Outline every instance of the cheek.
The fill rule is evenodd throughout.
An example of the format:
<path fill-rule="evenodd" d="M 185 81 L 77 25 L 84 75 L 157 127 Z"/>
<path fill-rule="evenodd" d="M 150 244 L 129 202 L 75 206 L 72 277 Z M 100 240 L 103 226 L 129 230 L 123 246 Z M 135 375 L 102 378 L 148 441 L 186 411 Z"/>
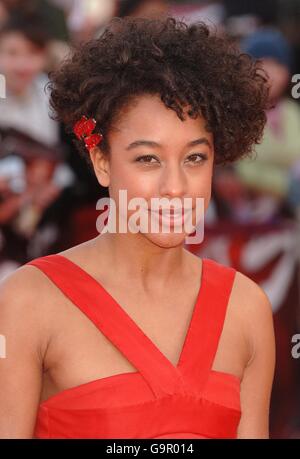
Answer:
<path fill-rule="evenodd" d="M 43 63 L 41 59 L 37 57 L 31 57 L 27 59 L 25 63 L 21 61 L 19 63 L 19 70 L 25 72 L 29 76 L 33 76 L 38 73 L 43 69 Z"/>
<path fill-rule="evenodd" d="M 211 191 L 212 183 L 212 176 L 213 172 L 211 164 L 206 164 L 203 168 L 199 173 L 195 174 L 195 176 L 190 179 L 190 189 L 192 193 L 201 196 L 206 196 L 210 195 Z"/>
<path fill-rule="evenodd" d="M 12 73 L 10 72 L 14 71 L 14 59 L 13 59 L 6 55 L 1 55 L 0 58 L 0 67 L 2 71 L 3 72 L 7 74 L 8 73 Z"/>
<path fill-rule="evenodd" d="M 137 197 L 142 197 L 147 198 L 153 195 L 157 195 L 157 175 L 149 173 L 144 173 L 134 168 L 120 165 L 112 165 L 110 170 L 111 174 L 110 187 L 111 197 L 117 197 L 119 190 L 126 190 L 128 198 Z"/>

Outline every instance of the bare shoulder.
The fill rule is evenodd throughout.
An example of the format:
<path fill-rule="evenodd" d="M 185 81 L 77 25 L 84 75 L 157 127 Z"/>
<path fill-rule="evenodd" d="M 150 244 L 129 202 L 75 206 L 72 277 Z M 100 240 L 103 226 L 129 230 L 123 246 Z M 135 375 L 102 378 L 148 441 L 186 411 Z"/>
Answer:
<path fill-rule="evenodd" d="M 15 304 L 33 304 L 32 300 L 41 296 L 48 283 L 41 271 L 35 267 L 30 265 L 23 265 L 7 276 L 0 282 L 0 300 L 2 304 L 8 302 Z"/>
<path fill-rule="evenodd" d="M 27 265 L 23 265 L 0 282 L 0 321 L 1 329 L 16 342 L 20 338 L 21 342 L 27 333 L 27 346 L 32 345 L 32 351 L 36 352 L 41 361 L 47 347 L 50 335 L 50 324 L 49 295 L 51 287 L 49 281 L 46 277 L 40 270 L 33 266 Z"/>
<path fill-rule="evenodd" d="M 32 312 L 38 315 L 39 311 L 45 312 L 48 304 L 50 303 L 49 298 L 56 294 L 57 290 L 44 272 L 36 266 L 28 264 L 24 264 L 12 273 L 4 278 L 0 283 L 0 300 L 3 309 L 7 304 L 22 308 L 26 308 L 27 313 Z M 70 248 L 56 254 L 63 255 L 72 260 L 85 260 L 90 258 L 92 240 Z"/>
<path fill-rule="evenodd" d="M 238 438 L 269 438 L 269 412 L 270 402 L 275 366 L 276 350 L 272 306 L 270 301 L 265 291 L 255 282 L 245 275 L 237 271 L 233 289 L 235 293 L 235 302 L 240 312 L 242 327 L 251 350 L 250 357 L 245 368 L 241 386 L 241 401 L 242 415 L 238 431 Z"/>
<path fill-rule="evenodd" d="M 47 288 L 46 281 L 38 270 L 32 266 L 24 265 L 3 279 L 0 284 L 0 333 L 4 337 L 5 347 L 5 358 L 0 359 L 0 438 L 32 438 L 42 384 L 42 376 L 44 357 L 50 337 L 50 332 L 48 316 L 49 309 L 44 300 L 47 296 Z"/>
<path fill-rule="evenodd" d="M 260 285 L 244 274 L 236 270 L 235 282 L 233 287 L 237 296 L 238 296 L 239 300 L 243 302 L 243 307 L 246 313 L 250 307 L 250 314 L 257 314 L 272 313 L 272 307 L 268 297 L 266 293 Z"/>
<path fill-rule="evenodd" d="M 35 321 L 41 320 L 49 324 L 55 321 L 55 316 L 57 312 L 55 308 L 55 304 L 62 300 L 58 298 L 58 290 L 54 284 L 43 271 L 36 266 L 28 264 L 24 264 L 12 273 L 4 278 L 0 283 L 0 312 L 4 313 L 17 314 L 22 313 L 23 320 L 26 320 L 25 326 L 31 316 L 35 317 Z M 89 251 L 90 241 L 88 241 L 56 254 L 63 255 L 72 260 L 77 261 L 83 260 L 82 264 L 84 265 L 84 260 L 89 258 Z"/>
<path fill-rule="evenodd" d="M 57 314 L 59 311 L 59 305 L 62 300 L 58 290 L 54 284 L 43 271 L 34 265 L 25 264 L 4 278 L 0 283 L 0 320 L 9 317 L 12 322 L 23 320 L 23 327 L 31 327 L 35 323 L 37 329 L 41 330 L 43 336 L 47 336 L 46 330 L 50 331 L 51 326 L 55 325 Z M 58 253 L 76 261 L 80 261 L 84 265 L 86 259 L 90 259 L 90 249 L 91 241 L 87 241 L 62 252 Z"/>
<path fill-rule="evenodd" d="M 244 274 L 238 271 L 236 271 L 235 281 L 234 282 L 232 292 L 234 299 L 234 303 L 240 317 L 240 322 L 242 326 L 251 350 L 250 354 L 251 356 L 249 363 L 253 360 L 255 354 L 260 347 L 264 346 L 264 341 L 272 342 L 274 341 L 273 318 L 272 305 L 266 293 L 260 285 Z"/>
<path fill-rule="evenodd" d="M 0 281 L 0 301 L 3 308 L 7 302 L 15 304 L 25 304 L 30 297 L 34 297 L 36 290 L 37 283 L 40 279 L 40 275 L 36 269 L 32 269 L 32 267 L 25 265 L 23 265 L 5 277 Z"/>
<path fill-rule="evenodd" d="M 273 316 L 271 303 L 266 293 L 260 285 L 247 276 L 237 270 L 236 273 L 235 280 L 233 288 L 237 299 L 241 308 L 243 316 L 248 323 L 252 322 L 257 324 L 257 321 L 269 322 Z"/>

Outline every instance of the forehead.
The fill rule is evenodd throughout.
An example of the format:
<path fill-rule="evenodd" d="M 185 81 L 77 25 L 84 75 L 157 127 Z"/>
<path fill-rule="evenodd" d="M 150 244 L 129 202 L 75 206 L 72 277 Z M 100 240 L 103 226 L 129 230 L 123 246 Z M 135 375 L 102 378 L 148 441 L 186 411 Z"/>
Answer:
<path fill-rule="evenodd" d="M 23 33 L 16 30 L 12 30 L 4 33 L 3 34 L 0 38 L 0 45 L 1 49 L 8 47 L 15 47 L 28 50 L 32 52 L 42 52 L 42 49 L 40 48 L 34 43 L 26 37 Z"/>
<path fill-rule="evenodd" d="M 211 133 L 206 130 L 206 120 L 200 115 L 194 119 L 190 118 L 187 113 L 189 107 L 184 108 L 184 113 L 185 121 L 180 119 L 175 111 L 165 106 L 158 95 L 141 95 L 134 100 L 121 112 L 117 125 L 117 131 L 120 135 L 132 138 L 138 136 L 149 137 L 162 140 L 171 136 L 174 138 L 189 138 L 198 134 L 211 138 Z"/>

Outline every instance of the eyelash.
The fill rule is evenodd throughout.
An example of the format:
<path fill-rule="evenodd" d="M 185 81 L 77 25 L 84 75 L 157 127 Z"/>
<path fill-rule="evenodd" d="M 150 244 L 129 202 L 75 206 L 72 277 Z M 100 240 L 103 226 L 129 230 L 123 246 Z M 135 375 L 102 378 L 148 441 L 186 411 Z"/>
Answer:
<path fill-rule="evenodd" d="M 136 162 L 150 164 L 155 164 L 155 163 L 145 160 L 145 158 L 149 158 L 151 159 L 153 158 L 158 159 L 153 155 L 144 155 L 137 157 L 135 160 Z M 199 164 L 203 162 L 208 158 L 206 154 L 195 153 L 190 155 L 189 155 L 188 159 L 189 158 L 197 156 L 201 157 L 202 160 L 200 161 L 194 161 L 193 160 L 194 164 Z"/>

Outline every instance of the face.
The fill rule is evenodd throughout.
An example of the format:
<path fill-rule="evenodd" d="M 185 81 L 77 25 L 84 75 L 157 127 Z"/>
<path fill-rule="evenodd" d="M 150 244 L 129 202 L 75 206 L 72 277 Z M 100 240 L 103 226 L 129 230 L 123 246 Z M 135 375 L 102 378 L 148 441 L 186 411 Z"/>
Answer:
<path fill-rule="evenodd" d="M 270 79 L 270 91 L 269 96 L 271 100 L 276 102 L 284 93 L 288 85 L 290 76 L 288 68 L 273 59 L 263 59 L 263 68 L 267 73 Z"/>
<path fill-rule="evenodd" d="M 109 157 L 103 155 L 99 149 L 95 148 L 91 153 L 91 157 L 98 180 L 101 185 L 109 187 L 109 194 L 119 210 L 118 198 L 120 190 L 127 190 L 127 201 L 133 198 L 143 198 L 147 204 L 149 216 L 158 216 L 157 212 L 153 214 L 152 198 L 166 198 L 170 200 L 176 198 L 182 205 L 185 198 L 191 198 L 192 206 L 192 222 L 196 224 L 196 198 L 201 198 L 206 211 L 210 201 L 214 154 L 212 134 L 205 129 L 205 120 L 201 117 L 192 120 L 187 114 L 182 122 L 173 110 L 166 108 L 158 96 L 145 95 L 139 97 L 134 105 L 127 108 L 110 134 L 108 140 L 111 146 L 111 153 Z M 182 229 L 181 233 L 176 233 L 171 223 L 169 233 L 161 231 L 156 233 L 151 231 L 150 224 L 147 232 L 142 233 L 145 238 L 161 247 L 172 247 L 183 243 L 187 233 Z M 128 218 L 132 215 L 133 211 L 128 211 Z"/>
<path fill-rule="evenodd" d="M 26 181 L 28 187 L 35 187 L 42 186 L 50 180 L 53 174 L 56 165 L 54 162 L 44 158 L 36 158 L 27 162 L 26 167 Z"/>
<path fill-rule="evenodd" d="M 0 41 L 0 72 L 5 75 L 8 87 L 14 92 L 18 93 L 24 91 L 32 82 L 39 73 L 44 69 L 46 62 L 46 55 L 45 51 L 39 48 L 28 40 L 21 34 L 17 32 L 10 32 L 2 37 Z"/>

